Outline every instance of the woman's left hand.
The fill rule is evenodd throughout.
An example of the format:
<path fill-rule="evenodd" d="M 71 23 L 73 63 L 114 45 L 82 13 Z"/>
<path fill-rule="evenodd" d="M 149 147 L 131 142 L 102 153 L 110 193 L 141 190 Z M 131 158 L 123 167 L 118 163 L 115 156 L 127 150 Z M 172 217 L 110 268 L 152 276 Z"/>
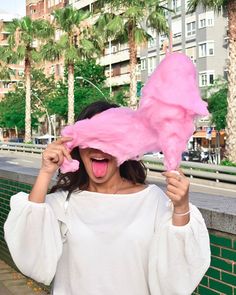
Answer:
<path fill-rule="evenodd" d="M 165 172 L 161 174 L 166 177 L 167 186 L 167 190 L 166 193 L 172 202 L 174 207 L 174 212 L 177 213 L 181 213 L 181 214 L 189 211 L 189 189 L 190 183 L 188 179 L 184 175 L 183 173 L 179 168 L 178 173 L 172 172 Z"/>

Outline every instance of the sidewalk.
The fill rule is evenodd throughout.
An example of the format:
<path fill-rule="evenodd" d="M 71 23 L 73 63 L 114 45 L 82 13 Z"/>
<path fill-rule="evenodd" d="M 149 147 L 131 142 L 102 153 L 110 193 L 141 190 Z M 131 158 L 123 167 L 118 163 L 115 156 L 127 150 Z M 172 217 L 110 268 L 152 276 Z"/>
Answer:
<path fill-rule="evenodd" d="M 43 295 L 50 294 L 42 290 L 42 287 L 38 286 L 35 282 L 19 273 L 5 263 L 4 261 L 0 260 L 0 295 L 14 295 L 12 294 L 19 295 Z"/>

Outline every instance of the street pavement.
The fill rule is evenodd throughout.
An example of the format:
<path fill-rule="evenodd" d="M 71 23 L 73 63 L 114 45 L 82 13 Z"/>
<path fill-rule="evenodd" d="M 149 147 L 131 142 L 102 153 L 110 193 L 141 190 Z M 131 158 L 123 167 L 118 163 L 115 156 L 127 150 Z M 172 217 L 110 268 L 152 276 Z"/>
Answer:
<path fill-rule="evenodd" d="M 19 273 L 4 262 L 4 261 L 0 260 L 0 295 L 14 295 L 12 294 L 21 295 L 44 295 L 49 294 L 49 293 L 43 290 L 41 286 L 37 285 L 35 282 Z"/>

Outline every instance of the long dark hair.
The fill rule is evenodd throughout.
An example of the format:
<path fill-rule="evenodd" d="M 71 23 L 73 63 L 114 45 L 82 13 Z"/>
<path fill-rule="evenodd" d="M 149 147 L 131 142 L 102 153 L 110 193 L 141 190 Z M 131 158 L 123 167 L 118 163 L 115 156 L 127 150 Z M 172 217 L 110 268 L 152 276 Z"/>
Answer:
<path fill-rule="evenodd" d="M 78 190 L 87 190 L 89 183 L 89 178 L 82 161 L 80 155 L 79 150 L 77 147 L 72 150 L 71 155 L 73 159 L 79 160 L 80 164 L 79 170 L 75 172 L 71 172 L 63 174 L 59 171 L 57 183 L 49 192 L 54 192 L 58 190 L 65 190 L 71 192 Z M 130 181 L 135 184 L 137 183 L 144 184 L 146 179 L 146 169 L 142 161 L 128 160 L 119 166 L 120 171 L 120 175 L 124 178 Z M 105 101 L 96 101 L 85 108 L 80 114 L 77 119 L 77 121 L 93 117 L 93 116 L 106 110 L 111 108 L 115 108 L 120 107 L 115 104 L 111 104 Z"/>

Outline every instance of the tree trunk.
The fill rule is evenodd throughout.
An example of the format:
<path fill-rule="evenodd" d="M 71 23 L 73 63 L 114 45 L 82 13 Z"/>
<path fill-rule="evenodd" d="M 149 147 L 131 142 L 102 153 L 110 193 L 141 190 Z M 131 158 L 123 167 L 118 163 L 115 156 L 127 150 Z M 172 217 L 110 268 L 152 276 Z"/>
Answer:
<path fill-rule="evenodd" d="M 235 88 L 236 82 L 236 0 L 231 0 L 228 4 L 227 11 L 228 9 L 228 17 L 229 39 L 229 56 L 228 79 L 228 98 L 227 96 L 228 104 L 228 108 L 226 121 L 227 125 L 226 130 L 226 156 L 229 161 L 236 163 L 236 86 Z"/>
<path fill-rule="evenodd" d="M 31 142 L 31 65 L 30 61 L 28 57 L 26 57 L 25 60 L 25 88 L 26 92 L 25 105 L 25 143 Z"/>
<path fill-rule="evenodd" d="M 130 107 L 136 109 L 137 107 L 137 78 L 136 74 L 137 62 L 137 46 L 135 42 L 134 31 L 134 27 L 132 23 L 130 23 L 129 26 L 128 38 L 129 42 L 129 46 L 130 62 L 130 96 L 129 103 Z"/>
<path fill-rule="evenodd" d="M 16 125 L 15 126 L 15 135 L 17 139 L 18 137 L 18 129 Z"/>
<path fill-rule="evenodd" d="M 74 64 L 69 64 L 68 67 L 68 124 L 73 124 L 74 122 Z"/>

